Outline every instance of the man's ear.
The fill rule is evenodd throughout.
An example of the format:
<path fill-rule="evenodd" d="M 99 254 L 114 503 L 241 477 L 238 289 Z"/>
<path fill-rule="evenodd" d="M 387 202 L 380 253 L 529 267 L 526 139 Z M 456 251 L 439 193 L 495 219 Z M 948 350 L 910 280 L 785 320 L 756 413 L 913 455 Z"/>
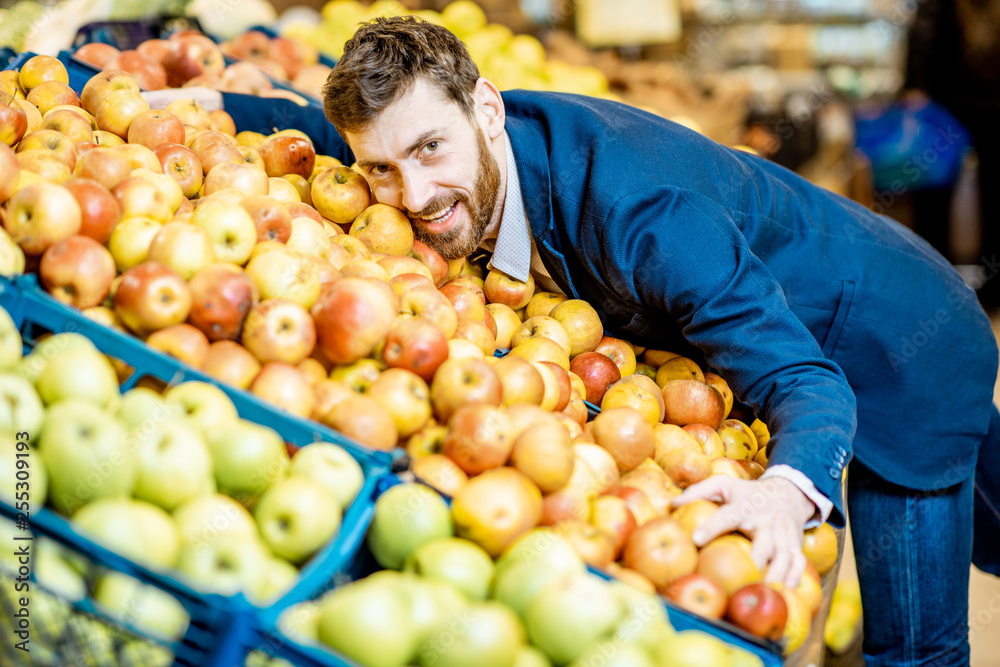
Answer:
<path fill-rule="evenodd" d="M 504 129 L 505 121 L 505 112 L 503 100 L 497 87 L 486 78 L 480 77 L 477 82 L 473 96 L 474 98 L 476 118 L 480 125 L 492 141 L 501 135 Z"/>

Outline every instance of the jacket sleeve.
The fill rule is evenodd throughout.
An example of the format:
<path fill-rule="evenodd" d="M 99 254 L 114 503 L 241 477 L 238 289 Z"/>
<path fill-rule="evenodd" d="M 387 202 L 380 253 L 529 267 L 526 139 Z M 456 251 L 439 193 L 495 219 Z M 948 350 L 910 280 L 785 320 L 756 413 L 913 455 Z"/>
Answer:
<path fill-rule="evenodd" d="M 770 427 L 769 463 L 786 464 L 804 473 L 835 505 L 830 520 L 836 525 L 843 525 L 842 470 L 849 460 L 856 424 L 855 397 L 842 371 L 833 361 L 826 359 L 811 332 L 790 312 L 779 284 L 760 259 L 753 254 L 729 210 L 697 193 L 660 186 L 635 191 L 616 201 L 597 233 L 604 277 L 619 293 L 643 306 L 668 312 L 677 322 L 685 338 L 704 352 L 707 362 L 723 376 L 740 399 L 752 406 Z"/>

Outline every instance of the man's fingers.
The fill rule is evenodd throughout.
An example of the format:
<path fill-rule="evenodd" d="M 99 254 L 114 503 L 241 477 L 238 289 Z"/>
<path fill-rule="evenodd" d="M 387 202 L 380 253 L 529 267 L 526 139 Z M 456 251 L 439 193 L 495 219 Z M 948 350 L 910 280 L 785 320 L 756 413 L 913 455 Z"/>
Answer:
<path fill-rule="evenodd" d="M 751 557 L 753 561 L 760 570 L 764 571 L 772 557 L 774 550 L 774 541 L 771 529 L 758 530 L 754 535 L 751 548 Z"/>
<path fill-rule="evenodd" d="M 729 505 L 725 505 L 715 512 L 700 526 L 693 532 L 693 540 L 699 548 L 718 536 L 735 530 L 742 523 L 742 518 L 737 510 Z"/>
<path fill-rule="evenodd" d="M 789 547 L 789 551 L 791 558 L 789 567 L 785 579 L 785 585 L 791 588 L 796 588 L 799 584 L 805 570 L 806 564 L 806 559 L 801 547 L 801 534 L 796 532 L 798 527 L 791 525 L 791 544 Z"/>
<path fill-rule="evenodd" d="M 679 495 L 673 499 L 672 504 L 675 508 L 697 500 L 708 500 L 714 502 L 722 502 L 726 500 L 733 485 L 734 479 L 721 475 L 714 475 L 689 487 Z"/>
<path fill-rule="evenodd" d="M 785 581 L 791 561 L 791 554 L 788 549 L 787 540 L 783 540 L 780 534 L 775 536 L 775 543 L 771 560 L 767 567 L 765 582 L 781 582 Z"/>

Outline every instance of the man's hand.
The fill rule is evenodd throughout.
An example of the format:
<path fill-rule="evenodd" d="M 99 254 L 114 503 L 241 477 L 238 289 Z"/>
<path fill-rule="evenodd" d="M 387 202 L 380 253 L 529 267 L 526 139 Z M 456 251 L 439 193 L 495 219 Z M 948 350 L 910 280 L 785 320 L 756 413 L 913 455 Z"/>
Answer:
<path fill-rule="evenodd" d="M 802 552 L 803 533 L 805 524 L 814 514 L 816 507 L 791 481 L 778 477 L 750 481 L 715 475 L 688 488 L 672 502 L 675 507 L 700 499 L 721 503 L 721 508 L 706 520 L 694 533 L 695 544 L 700 547 L 718 536 L 738 529 L 752 536 L 751 558 L 762 571 L 767 566 L 766 582 L 783 582 L 792 589 L 797 586 L 805 569 L 806 560 Z"/>

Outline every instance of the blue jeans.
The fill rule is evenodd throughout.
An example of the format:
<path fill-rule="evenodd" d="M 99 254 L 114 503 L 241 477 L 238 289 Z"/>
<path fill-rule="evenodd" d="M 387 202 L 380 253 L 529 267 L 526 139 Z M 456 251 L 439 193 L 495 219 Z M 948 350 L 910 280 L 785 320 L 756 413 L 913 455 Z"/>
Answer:
<path fill-rule="evenodd" d="M 928 665 L 946 667 L 969 664 L 969 620 L 968 603 L 969 567 L 973 560 L 973 536 L 975 531 L 975 564 L 986 572 L 1000 573 L 1000 478 L 1000 415 L 994 407 L 989 434 L 981 447 L 976 473 L 967 475 L 965 480 L 939 491 L 915 491 L 886 482 L 857 460 L 849 466 L 847 498 L 864 611 L 864 652 L 867 667 Z"/>

